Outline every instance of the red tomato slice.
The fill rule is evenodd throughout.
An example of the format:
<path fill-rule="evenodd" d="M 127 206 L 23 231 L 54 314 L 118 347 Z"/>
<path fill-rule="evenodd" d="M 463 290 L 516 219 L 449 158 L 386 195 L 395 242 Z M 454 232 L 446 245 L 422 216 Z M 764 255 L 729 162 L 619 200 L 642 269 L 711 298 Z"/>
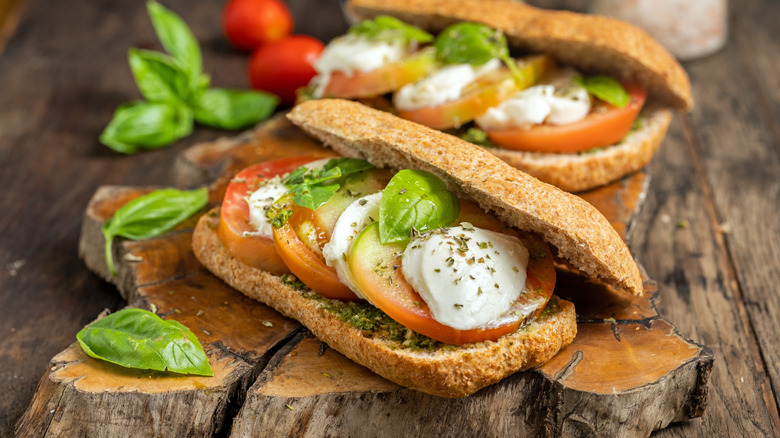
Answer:
<path fill-rule="evenodd" d="M 531 255 L 527 270 L 526 291 L 518 299 L 517 304 L 535 306 L 535 312 L 523 319 L 519 318 L 497 327 L 488 329 L 459 330 L 440 323 L 434 319 L 426 303 L 404 278 L 402 268 L 394 269 L 402 263 L 399 254 L 403 252 L 404 244 L 382 245 L 379 241 L 378 223 L 368 225 L 354 241 L 348 260 L 349 265 L 358 286 L 370 301 L 397 322 L 416 332 L 445 343 L 457 345 L 497 339 L 516 330 L 522 323 L 541 314 L 553 292 L 555 284 L 555 272 L 551 253 L 548 247 L 540 237 L 524 233 L 519 236 L 529 249 Z"/>
<path fill-rule="evenodd" d="M 327 265 L 320 256 L 310 249 L 299 237 L 295 230 L 302 222 L 310 220 L 309 209 L 295 210 L 283 227 L 273 229 L 274 240 L 279 255 L 291 272 L 300 280 L 314 291 L 325 297 L 348 301 L 360 300 L 348 287 L 341 283 L 335 270 Z"/>
<path fill-rule="evenodd" d="M 260 183 L 268 179 L 291 172 L 300 166 L 321 158 L 314 156 L 304 156 L 277 160 L 257 164 L 242 171 L 233 178 L 228 186 L 222 205 L 217 233 L 220 240 L 229 252 L 237 259 L 247 265 L 278 275 L 291 272 L 278 255 L 272 238 L 260 236 L 247 236 L 246 233 L 256 231 L 249 221 L 249 207 L 245 199 L 250 194 L 255 191 Z"/>
<path fill-rule="evenodd" d="M 645 91 L 637 87 L 625 86 L 630 96 L 630 103 L 621 109 L 617 107 L 607 104 L 600 105 L 595 108 L 583 119 L 574 123 L 563 125 L 552 125 L 546 124 L 538 125 L 528 128 L 518 128 L 503 130 L 485 130 L 490 141 L 503 148 L 523 151 L 561 153 L 574 153 L 615 144 L 625 137 L 639 113 L 646 99 Z"/>
<path fill-rule="evenodd" d="M 397 113 L 400 117 L 437 129 L 443 129 L 456 128 L 482 114 L 490 108 L 498 105 L 519 91 L 533 84 L 544 74 L 554 68 L 554 61 L 548 56 L 543 55 L 516 61 L 523 80 L 516 80 L 509 69 L 505 67 L 488 74 L 471 84 L 463 90 L 463 97 L 439 105 L 409 110 L 398 109 Z"/>
<path fill-rule="evenodd" d="M 396 90 L 408 84 L 423 78 L 435 68 L 436 64 L 435 58 L 431 51 L 422 51 L 403 60 L 389 64 L 367 72 L 358 72 L 348 75 L 341 71 L 334 71 L 323 93 L 323 97 L 345 98 L 349 99 L 382 95 Z"/>

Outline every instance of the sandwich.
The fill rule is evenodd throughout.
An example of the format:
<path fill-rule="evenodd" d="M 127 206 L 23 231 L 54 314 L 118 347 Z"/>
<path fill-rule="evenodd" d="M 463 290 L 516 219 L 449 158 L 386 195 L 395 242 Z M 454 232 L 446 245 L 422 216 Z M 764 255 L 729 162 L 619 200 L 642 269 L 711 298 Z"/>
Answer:
<path fill-rule="evenodd" d="M 483 148 L 447 134 L 349 100 L 323 99 L 300 103 L 287 116 L 295 124 L 339 154 L 340 158 L 297 157 L 258 164 L 238 173 L 231 181 L 221 207 L 202 217 L 194 230 L 192 245 L 196 257 L 211 272 L 242 293 L 300 322 L 322 341 L 359 364 L 400 385 L 443 397 L 465 397 L 516 372 L 543 364 L 574 339 L 577 327 L 574 304 L 555 296 L 555 263 L 564 263 L 583 275 L 636 295 L 643 291 L 639 270 L 623 240 L 596 209 L 578 197 L 541 182 L 511 166 Z"/>
<path fill-rule="evenodd" d="M 355 99 L 413 121 L 448 132 L 487 148 L 511 165 L 569 192 L 579 192 L 610 183 L 645 166 L 661 143 L 671 120 L 671 110 L 689 110 L 692 105 L 688 76 L 675 58 L 643 31 L 624 22 L 600 16 L 538 9 L 520 2 L 503 0 L 350 0 L 347 8 L 358 21 L 345 36 L 332 40 L 314 65 L 318 74 L 300 95 L 305 98 L 338 98 Z"/>

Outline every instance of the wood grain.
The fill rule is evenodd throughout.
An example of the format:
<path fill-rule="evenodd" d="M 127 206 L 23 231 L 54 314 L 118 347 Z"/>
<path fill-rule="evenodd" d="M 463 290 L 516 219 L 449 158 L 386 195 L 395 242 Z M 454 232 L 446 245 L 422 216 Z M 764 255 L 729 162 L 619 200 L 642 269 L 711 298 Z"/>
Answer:
<path fill-rule="evenodd" d="M 83 210 L 98 186 L 109 184 L 142 185 L 172 185 L 170 163 L 188 146 L 226 134 L 198 127 L 192 137 L 163 150 L 132 157 L 115 156 L 97 143 L 97 136 L 118 104 L 139 97 L 125 60 L 128 47 L 158 48 L 142 2 L 126 0 L 86 2 L 26 1 L 17 29 L 0 56 L 0 183 L 5 190 L 0 198 L 0 358 L 4 366 L 0 375 L 0 436 L 12 436 L 13 425 L 28 405 L 50 359 L 72 343 L 76 332 L 105 308 L 114 310 L 125 305 L 113 286 L 88 271 L 77 257 L 77 239 Z M 778 174 L 775 162 L 779 142 L 777 52 L 778 3 L 766 0 L 732 2 L 731 39 L 726 49 L 708 58 L 684 64 L 692 75 L 697 111 L 682 124 L 679 119 L 648 172 L 651 185 L 646 212 L 629 231 L 635 253 L 660 285 L 659 311 L 685 334 L 712 347 L 718 358 L 713 369 L 709 407 L 703 418 L 666 428 L 656 436 L 778 436 L 776 353 L 776 283 L 766 283 L 780 270 L 775 216 L 777 201 L 769 195 Z M 182 15 L 203 45 L 205 67 L 218 87 L 245 87 L 246 55 L 232 51 L 222 37 L 217 18 L 221 3 L 169 0 L 164 3 Z M 289 0 L 297 21 L 296 31 L 327 39 L 342 32 L 345 26 L 336 2 Z M 533 1 L 538 4 L 583 5 L 582 0 Z M 678 217 L 688 220 L 688 228 L 677 228 Z"/>
<path fill-rule="evenodd" d="M 79 250 L 87 265 L 116 286 L 132 306 L 144 307 L 188 325 L 202 342 L 212 364 L 217 364 L 216 378 L 188 377 L 172 380 L 158 373 L 119 370 L 83 355 L 75 344 L 53 359 L 51 368 L 41 381 L 32 406 L 23 417 L 16 431 L 21 437 L 46 433 L 121 435 L 130 429 L 133 433 L 171 436 L 208 435 L 223 430 L 239 407 L 231 431 L 232 435 L 318 436 L 322 430 L 349 436 L 365 431 L 384 437 L 424 433 L 505 434 L 514 430 L 518 436 L 601 434 L 644 436 L 673 422 L 700 416 L 706 407 L 712 356 L 710 350 L 685 339 L 653 307 L 658 293 L 652 281 L 646 280 L 644 297 L 628 296 L 563 270 L 555 292 L 578 304 L 579 335 L 551 361 L 531 372 L 518 373 L 465 399 L 446 399 L 419 393 L 387 381 L 303 333 L 293 337 L 299 325 L 234 291 L 202 269 L 191 252 L 189 228 L 194 219 L 162 237 L 139 242 L 121 241 L 114 253 L 119 275 L 109 276 L 104 258 L 101 226 L 120 206 L 150 189 L 109 186 L 99 189 L 87 207 Z M 211 191 L 218 194 L 239 161 L 245 166 L 268 156 L 283 157 L 320 148 L 296 134 L 297 128 L 278 117 L 233 141 L 222 140 L 196 146 L 183 154 L 184 178 L 222 171 Z M 604 189 L 609 196 L 593 196 L 618 226 L 626 227 L 644 186 L 623 182 Z M 145 410 L 166 413 L 166 421 L 133 413 Z M 190 405 L 197 414 L 194 419 L 175 407 Z M 124 413 L 109 416 L 107 409 Z M 516 406 L 526 406 L 521 416 Z M 414 421 L 396 421 L 401 416 Z M 631 178 L 645 181 L 641 174 Z M 413 406 L 414 418 L 407 412 Z"/>

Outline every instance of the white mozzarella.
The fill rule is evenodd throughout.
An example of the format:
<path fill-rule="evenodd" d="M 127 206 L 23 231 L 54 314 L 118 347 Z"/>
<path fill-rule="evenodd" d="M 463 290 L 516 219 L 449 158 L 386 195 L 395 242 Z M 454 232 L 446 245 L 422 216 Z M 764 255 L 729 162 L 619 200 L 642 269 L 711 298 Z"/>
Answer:
<path fill-rule="evenodd" d="M 367 72 L 382 67 L 387 64 L 398 61 L 412 49 L 401 42 L 371 41 L 365 38 L 353 35 L 347 35 L 331 42 L 324 50 L 314 65 L 317 75 L 311 82 L 315 85 L 314 98 L 321 98 L 333 72 L 340 71 L 351 77 L 355 72 Z"/>
<path fill-rule="evenodd" d="M 256 231 L 245 235 L 249 235 L 262 236 L 272 238 L 272 227 L 266 215 L 272 204 L 282 196 L 289 192 L 289 189 L 281 183 L 281 177 L 275 177 L 264 182 L 246 199 L 249 206 L 249 222 Z M 303 165 L 310 169 L 323 167 L 332 158 L 323 158 Z"/>
<path fill-rule="evenodd" d="M 249 207 L 249 217 L 250 223 L 256 231 L 248 234 L 272 238 L 272 227 L 266 213 L 274 202 L 290 190 L 282 184 L 280 177 L 267 180 L 251 194 L 247 200 Z"/>
<path fill-rule="evenodd" d="M 356 287 L 356 283 L 346 260 L 354 238 L 367 226 L 378 219 L 382 193 L 380 192 L 359 199 L 350 204 L 341 215 L 336 223 L 329 242 L 324 245 L 323 252 L 327 265 L 333 267 L 337 272 L 339 279 L 360 297 L 365 298 Z"/>
<path fill-rule="evenodd" d="M 482 65 L 475 67 L 469 64 L 461 64 L 451 65 L 438 70 L 420 81 L 402 87 L 394 96 L 394 103 L 397 108 L 404 110 L 410 110 L 439 105 L 460 98 L 464 88 L 480 77 L 492 71 L 499 69 L 501 65 L 501 60 L 493 59 Z"/>
<path fill-rule="evenodd" d="M 586 117 L 591 108 L 590 100 L 586 90 L 574 82 L 573 78 L 577 76 L 577 72 L 571 69 L 565 69 L 555 75 L 548 83 L 531 87 L 519 92 L 496 107 L 491 108 L 484 114 L 474 120 L 480 128 L 490 130 L 506 129 L 544 123 L 563 125 L 573 123 Z"/>
<path fill-rule="evenodd" d="M 410 243 L 404 252 L 402 260 L 402 271 L 406 279 L 428 304 L 433 316 L 438 322 L 460 330 L 491 327 L 510 310 L 524 288 L 529 254 L 527 248 L 515 237 L 482 229 L 469 227 L 451 227 L 424 234 Z"/>

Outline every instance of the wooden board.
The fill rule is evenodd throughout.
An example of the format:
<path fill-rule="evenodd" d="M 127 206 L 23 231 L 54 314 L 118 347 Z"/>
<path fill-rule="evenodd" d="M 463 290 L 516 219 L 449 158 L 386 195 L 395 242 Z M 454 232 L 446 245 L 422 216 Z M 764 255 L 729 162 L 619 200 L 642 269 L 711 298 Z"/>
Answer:
<path fill-rule="evenodd" d="M 203 343 L 215 371 L 215 377 L 174 377 L 151 372 L 126 370 L 91 359 L 75 343 L 54 358 L 18 428 L 18 435 L 80 435 L 125 436 L 129 435 L 206 436 L 215 434 L 283 436 L 318 436 L 322 434 L 400 436 L 432 432 L 438 434 L 546 436 L 559 435 L 646 436 L 672 422 L 701 416 L 707 404 L 707 384 L 713 360 L 710 349 L 687 340 L 655 310 L 658 293 L 653 282 L 646 278 L 644 297 L 627 296 L 563 271 L 559 273 L 558 294 L 574 302 L 578 310 L 578 337 L 552 360 L 534 371 L 519 373 L 464 399 L 443 399 L 403 388 L 385 380 L 329 349 L 294 322 L 230 289 L 203 269 L 194 258 L 189 243 L 191 221 L 168 235 L 141 242 L 122 241 L 114 248 L 120 274 L 110 277 L 103 259 L 101 225 L 120 206 L 150 188 L 105 187 L 98 190 L 87 209 L 79 249 L 88 267 L 118 286 L 130 306 L 147 308 L 188 325 Z M 217 203 L 230 174 L 258 160 L 320 150 L 316 144 L 278 117 L 252 133 L 190 148 L 176 163 L 178 179 L 187 186 L 215 179 L 210 200 Z M 647 178 L 642 173 L 583 196 L 603 211 L 620 233 L 624 233 L 642 197 Z"/>

